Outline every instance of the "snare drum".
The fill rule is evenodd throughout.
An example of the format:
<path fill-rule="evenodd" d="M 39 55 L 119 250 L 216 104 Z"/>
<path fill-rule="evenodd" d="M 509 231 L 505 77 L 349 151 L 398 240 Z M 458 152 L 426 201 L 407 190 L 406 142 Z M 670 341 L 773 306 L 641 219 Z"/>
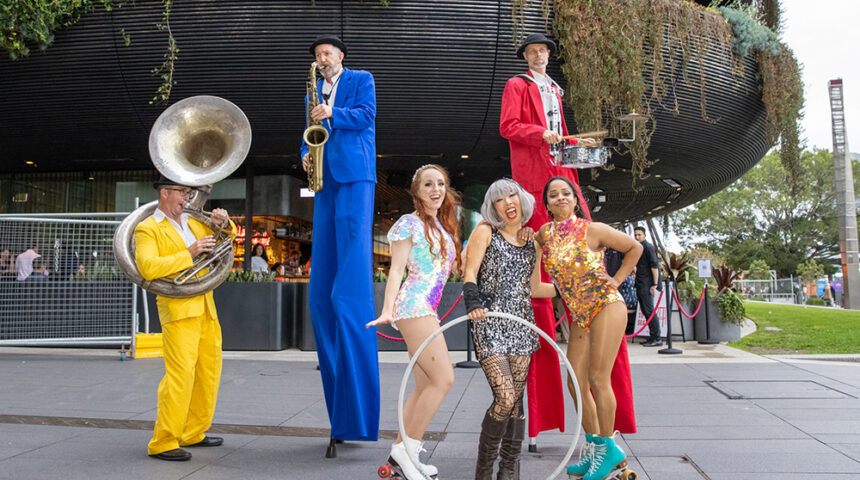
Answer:
<path fill-rule="evenodd" d="M 596 147 L 575 145 L 567 145 L 564 149 L 563 161 L 562 166 L 569 168 L 583 169 L 604 166 L 607 162 L 611 153 L 608 148 L 600 146 Z"/>

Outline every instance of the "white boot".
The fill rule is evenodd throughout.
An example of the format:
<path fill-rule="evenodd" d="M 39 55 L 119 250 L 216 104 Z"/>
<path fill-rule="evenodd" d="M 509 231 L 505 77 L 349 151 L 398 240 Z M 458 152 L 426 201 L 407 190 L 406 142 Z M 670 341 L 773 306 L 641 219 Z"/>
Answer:
<path fill-rule="evenodd" d="M 406 480 L 424 480 L 427 478 L 423 472 L 418 469 L 409 457 L 406 446 L 403 442 L 399 442 L 392 445 L 388 462 L 398 471 L 400 475 L 406 478 Z"/>
<path fill-rule="evenodd" d="M 409 450 L 415 452 L 415 457 L 418 461 L 419 467 L 426 476 L 431 477 L 436 477 L 438 474 L 438 469 L 434 466 L 421 463 L 420 458 L 420 453 L 427 451 L 423 447 L 423 443 L 416 439 L 406 437 L 404 441 L 405 444 Z"/>

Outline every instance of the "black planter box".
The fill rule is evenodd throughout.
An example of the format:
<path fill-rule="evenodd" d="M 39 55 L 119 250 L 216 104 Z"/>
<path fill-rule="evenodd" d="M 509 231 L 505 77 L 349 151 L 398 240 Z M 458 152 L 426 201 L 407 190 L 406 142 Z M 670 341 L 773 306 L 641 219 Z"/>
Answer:
<path fill-rule="evenodd" d="M 281 350 L 289 348 L 289 330 L 287 326 L 286 317 L 292 307 L 285 300 L 284 284 L 280 282 L 224 282 L 214 292 L 214 298 L 221 327 L 224 350 Z"/>
<path fill-rule="evenodd" d="M 723 342 L 739 341 L 741 337 L 741 330 L 739 325 L 722 321 L 717 305 L 713 298 L 707 299 L 708 317 L 708 324 L 710 328 L 710 332 L 706 332 L 706 326 L 705 311 L 706 305 L 703 305 L 695 319 L 696 327 L 696 340 L 702 341 L 708 339 Z"/>
<path fill-rule="evenodd" d="M 222 332 L 222 349 L 227 351 L 236 350 L 255 350 L 274 351 L 283 350 L 294 345 L 293 333 L 297 307 L 296 291 L 299 286 L 306 287 L 306 284 L 300 284 L 276 282 L 223 282 L 214 292 L 214 299 Z M 154 294 L 146 293 L 150 316 L 149 333 L 162 332 Z M 140 331 L 144 330 L 143 310 L 139 310 L 140 316 Z M 139 309 L 143 308 L 140 301 Z"/>
<path fill-rule="evenodd" d="M 465 351 L 467 344 L 467 322 L 462 322 L 445 331 L 444 336 L 449 350 L 456 351 Z M 437 312 L 440 318 L 446 314 L 462 292 L 462 282 L 450 282 L 445 285 Z M 377 342 L 379 351 L 403 351 L 407 350 L 405 342 L 388 339 L 378 335 Z M 374 288 L 376 311 L 377 315 L 381 312 L 384 300 L 385 283 L 375 283 Z M 442 326 L 451 321 L 466 314 L 464 303 L 461 299 L 454 310 L 441 322 Z M 378 332 L 391 337 L 402 338 L 400 332 L 395 330 L 389 325 L 378 326 Z"/>

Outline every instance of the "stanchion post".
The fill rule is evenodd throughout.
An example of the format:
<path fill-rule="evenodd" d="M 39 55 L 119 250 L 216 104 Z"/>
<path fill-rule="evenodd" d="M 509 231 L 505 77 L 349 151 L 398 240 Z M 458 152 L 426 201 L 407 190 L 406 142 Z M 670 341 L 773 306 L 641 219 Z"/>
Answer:
<path fill-rule="evenodd" d="M 669 294 L 666 301 L 667 309 L 667 348 L 658 350 L 658 354 L 683 354 L 682 350 L 673 348 L 672 343 L 672 301 L 673 299 L 671 294 Z M 671 280 L 667 278 L 664 283 L 665 287 L 664 295 L 671 292 L 672 285 L 671 284 Z M 655 308 L 659 308 L 658 304 Z M 657 321 L 659 321 L 658 317 Z"/>
<path fill-rule="evenodd" d="M 708 345 L 720 343 L 718 341 L 710 339 L 709 311 L 708 300 L 708 296 L 707 279 L 705 279 L 704 295 L 703 302 L 705 302 L 704 306 L 705 310 L 706 339 L 697 341 L 699 344 L 703 344 Z"/>
<path fill-rule="evenodd" d="M 472 344 L 471 325 L 472 321 L 470 320 L 466 322 L 466 344 L 467 360 L 459 362 L 454 365 L 458 368 L 479 368 L 480 364 L 477 362 L 472 360 L 471 356 Z"/>

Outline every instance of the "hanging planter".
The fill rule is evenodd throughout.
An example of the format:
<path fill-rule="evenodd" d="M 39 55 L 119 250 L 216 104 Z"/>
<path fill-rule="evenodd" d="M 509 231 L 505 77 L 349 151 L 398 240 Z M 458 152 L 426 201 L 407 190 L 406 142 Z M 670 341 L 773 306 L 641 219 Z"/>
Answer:
<path fill-rule="evenodd" d="M 794 185 L 799 174 L 797 167 L 800 152 L 798 122 L 803 101 L 800 74 L 791 50 L 779 42 L 777 34 L 749 16 L 750 11 L 730 8 L 713 9 L 678 0 L 591 0 L 574 2 L 555 1 L 553 5 L 554 18 L 552 29 L 561 46 L 562 70 L 568 85 L 564 100 L 572 106 L 578 131 L 608 129 L 611 136 L 628 137 L 633 133 L 629 125 L 618 121 L 620 116 L 632 111 L 649 113 L 658 108 L 679 115 L 679 105 L 674 94 L 678 78 L 686 85 L 697 85 L 701 93 L 699 107 L 702 120 L 711 123 L 720 121 L 708 115 L 707 95 L 709 88 L 705 57 L 721 57 L 737 77 L 743 76 L 743 57 L 752 54 L 757 59 L 762 82 L 762 98 L 767 111 L 767 131 L 770 144 L 781 143 L 783 161 Z M 651 136 L 659 126 L 652 122 L 640 122 L 636 127 L 636 141 L 617 153 L 631 155 L 634 190 L 638 181 L 648 177 L 648 168 L 657 161 L 648 156 Z M 767 15 L 779 10 L 778 1 L 756 2 L 761 16 L 767 21 L 779 21 Z M 544 0 L 542 4 L 546 13 L 550 1 Z M 518 2 L 514 2 L 514 19 L 516 14 Z"/>

